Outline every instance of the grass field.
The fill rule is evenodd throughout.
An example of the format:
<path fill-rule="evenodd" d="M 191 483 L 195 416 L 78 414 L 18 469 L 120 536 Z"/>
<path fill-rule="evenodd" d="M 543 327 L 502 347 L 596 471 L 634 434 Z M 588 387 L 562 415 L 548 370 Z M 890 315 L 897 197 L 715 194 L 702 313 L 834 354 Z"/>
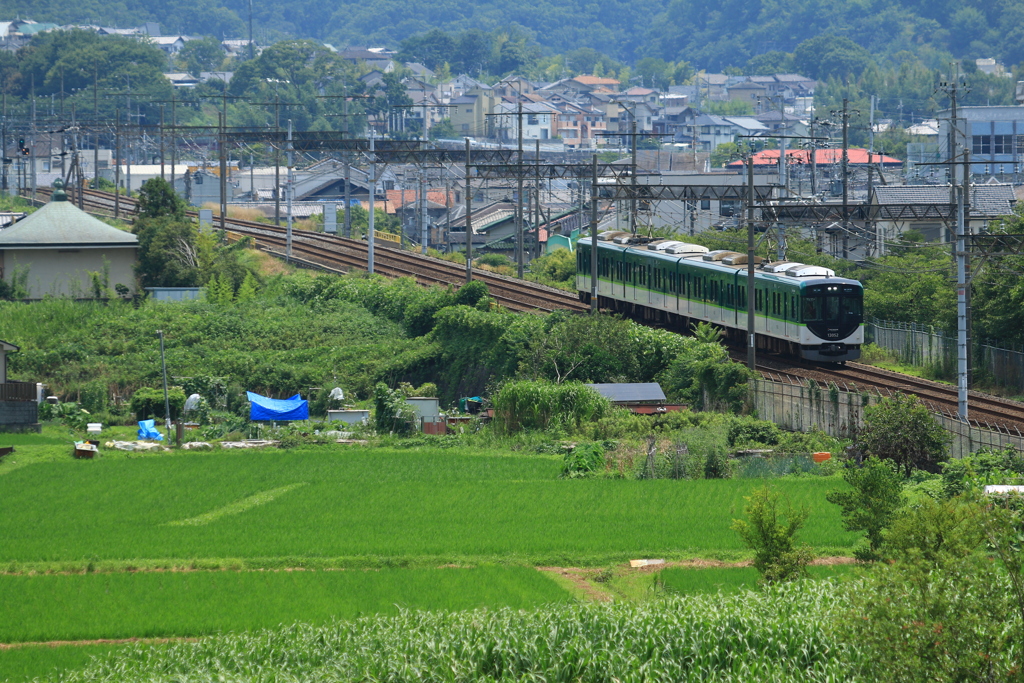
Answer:
<path fill-rule="evenodd" d="M 571 604 L 524 611 L 509 610 L 439 613 L 409 612 L 398 615 L 217 637 L 191 644 L 124 648 L 115 658 L 69 676 L 68 683 L 140 681 L 245 681 L 252 683 L 287 681 L 389 681 L 396 683 L 431 681 L 743 681 L 805 682 L 850 680 L 852 645 L 836 641 L 828 628 L 830 613 L 844 606 L 833 585 L 804 582 L 775 591 L 725 596 L 672 597 L 639 603 Z"/>
<path fill-rule="evenodd" d="M 754 590 L 758 588 L 759 573 L 752 567 L 717 567 L 696 569 L 686 568 L 666 568 L 659 573 L 659 578 L 666 590 L 683 595 L 689 595 L 715 593 L 734 593 L 747 590 Z M 855 565 L 817 565 L 808 567 L 809 575 L 815 579 L 831 578 L 840 579 L 856 575 L 860 568 Z"/>
<path fill-rule="evenodd" d="M 700 555 L 742 552 L 741 541 L 728 526 L 743 513 L 744 499 L 760 482 L 748 480 L 558 480 L 560 461 L 549 457 L 481 455 L 435 450 L 325 450 L 236 452 L 144 458 L 34 464 L 0 476 L 0 513 L 5 521 L 4 543 L 0 547 L 0 564 L 13 571 L 35 563 L 59 568 L 62 563 L 167 561 L 179 564 L 217 558 L 248 560 L 277 566 L 325 561 L 347 566 L 496 560 L 537 564 L 602 563 L 635 557 Z M 823 496 L 839 483 L 814 477 L 774 482 L 794 504 L 814 510 L 800 538 L 812 546 L 836 550 L 850 547 L 857 536 L 842 530 L 838 512 Z"/>
<path fill-rule="evenodd" d="M 334 619 L 350 619 L 369 614 L 395 614 L 402 608 L 434 610 L 508 607 L 519 609 L 568 600 L 570 596 L 551 579 L 532 568 L 488 566 L 470 569 L 459 568 L 328 571 L 165 572 L 32 576 L 0 576 L 0 604 L 4 617 L 0 624 L 0 643 L 76 640 L 194 636 L 268 628 L 299 621 L 318 624 Z"/>

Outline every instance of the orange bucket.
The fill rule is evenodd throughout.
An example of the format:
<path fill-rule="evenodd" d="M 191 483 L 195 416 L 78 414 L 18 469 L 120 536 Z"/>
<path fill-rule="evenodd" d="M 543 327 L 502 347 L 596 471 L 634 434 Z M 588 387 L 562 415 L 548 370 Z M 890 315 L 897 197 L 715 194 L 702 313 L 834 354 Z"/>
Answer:
<path fill-rule="evenodd" d="M 830 452 L 816 452 L 812 454 L 812 456 L 814 462 L 819 464 L 832 458 Z"/>

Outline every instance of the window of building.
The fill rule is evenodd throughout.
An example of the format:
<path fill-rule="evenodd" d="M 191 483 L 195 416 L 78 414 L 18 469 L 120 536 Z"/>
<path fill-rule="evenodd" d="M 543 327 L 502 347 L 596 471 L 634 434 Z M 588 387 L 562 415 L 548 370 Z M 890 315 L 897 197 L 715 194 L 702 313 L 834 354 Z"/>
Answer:
<path fill-rule="evenodd" d="M 1013 135 L 995 135 L 993 138 L 993 154 L 1013 154 Z"/>
<path fill-rule="evenodd" d="M 470 114 L 474 113 L 473 112 L 473 108 L 470 107 L 465 110 L 465 113 Z"/>
<path fill-rule="evenodd" d="M 711 203 L 709 199 L 702 199 L 700 202 L 700 210 L 708 211 L 711 207 L 710 208 L 710 203 Z"/>
<path fill-rule="evenodd" d="M 527 116 L 527 124 L 530 125 L 538 125 L 539 121 L 537 116 L 532 114 Z"/>
<path fill-rule="evenodd" d="M 725 217 L 732 217 L 739 211 L 740 203 L 738 200 L 721 200 L 719 208 L 719 215 Z"/>
<path fill-rule="evenodd" d="M 991 155 L 991 143 L 992 141 L 991 136 L 983 135 L 979 136 L 977 135 L 972 138 L 972 154 Z"/>

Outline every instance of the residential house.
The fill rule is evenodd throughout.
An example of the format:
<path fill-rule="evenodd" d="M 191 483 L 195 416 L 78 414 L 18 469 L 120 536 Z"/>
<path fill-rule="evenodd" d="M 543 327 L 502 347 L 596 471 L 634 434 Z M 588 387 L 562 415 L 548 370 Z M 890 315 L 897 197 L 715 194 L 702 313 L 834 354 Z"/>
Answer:
<path fill-rule="evenodd" d="M 508 251 L 513 248 L 502 244 L 511 234 L 514 238 L 516 205 L 509 202 L 499 202 L 495 201 L 484 204 L 478 208 L 474 207 L 472 214 L 472 245 L 475 253 L 493 243 L 497 246 L 505 246 L 498 251 Z M 448 251 L 465 251 L 466 239 L 466 218 L 464 210 L 459 212 L 461 215 L 452 218 L 444 236 Z"/>
<path fill-rule="evenodd" d="M 657 90 L 636 86 L 634 86 L 620 93 L 617 98 L 619 101 L 644 102 L 651 106 L 654 110 L 660 106 L 660 94 Z"/>
<path fill-rule="evenodd" d="M 897 240 L 904 232 L 912 229 L 921 232 L 928 242 L 950 242 L 954 228 L 950 203 L 950 186 L 934 185 L 874 186 L 870 199 L 870 216 L 885 241 Z M 972 186 L 968 222 L 968 232 L 977 232 L 984 228 L 993 220 L 1011 214 L 1016 201 L 1013 186 L 1009 184 L 981 184 Z M 905 211 L 904 206 L 916 206 L 916 210 Z M 929 213 L 929 207 L 936 210 Z M 943 220 L 943 216 L 948 216 L 948 220 Z"/>
<path fill-rule="evenodd" d="M 395 67 L 394 58 L 397 53 L 383 48 L 348 48 L 337 52 L 341 58 L 357 64 L 364 63 L 372 69 L 376 69 L 386 73 L 393 72 Z"/>
<path fill-rule="evenodd" d="M 508 76 L 493 85 L 492 88 L 496 95 L 503 97 L 514 98 L 533 93 L 536 89 L 533 83 L 520 76 Z"/>
<path fill-rule="evenodd" d="M 654 120 L 653 133 L 662 136 L 672 135 L 670 140 L 665 137 L 660 138 L 664 142 L 670 142 L 685 144 L 692 144 L 694 132 L 694 123 L 698 115 L 694 107 L 684 106 L 667 106 L 661 111 L 661 116 Z"/>
<path fill-rule="evenodd" d="M 696 149 L 711 152 L 720 145 L 735 142 L 735 130 L 733 124 L 726 118 L 710 114 L 699 114 L 693 122 L 696 127 Z"/>
<path fill-rule="evenodd" d="M 448 115 L 458 135 L 472 137 L 492 137 L 494 129 L 493 117 L 489 116 L 493 111 L 497 99 L 490 87 L 473 89 L 458 97 L 451 99 L 448 110 Z"/>
<path fill-rule="evenodd" d="M 562 101 L 551 105 L 557 108 L 557 134 L 562 140 L 566 147 L 578 149 L 594 149 L 606 131 L 605 114 L 599 109 L 566 101 Z"/>
<path fill-rule="evenodd" d="M 518 139 L 520 118 L 522 120 L 523 140 L 548 140 L 558 135 L 561 112 L 553 104 L 537 102 L 511 102 L 506 100 L 496 104 L 494 108 L 494 126 L 498 139 L 508 142 L 514 142 Z"/>
<path fill-rule="evenodd" d="M 770 109 L 756 116 L 755 119 L 765 125 L 771 133 L 779 135 L 796 136 L 809 136 L 809 131 L 808 125 L 797 116 L 786 112 L 781 112 L 776 109 Z"/>
<path fill-rule="evenodd" d="M 730 85 L 727 90 L 729 100 L 736 102 L 745 102 L 751 105 L 752 111 L 756 113 L 760 113 L 766 110 L 770 105 L 768 101 L 768 89 L 764 84 L 748 79 L 741 82 Z"/>
<path fill-rule="evenodd" d="M 184 46 L 188 41 L 196 39 L 194 37 L 183 35 L 177 35 L 173 36 L 149 36 L 148 41 L 169 55 L 177 54 Z"/>
<path fill-rule="evenodd" d="M 420 63 L 412 62 L 408 62 L 403 64 L 407 69 L 413 73 L 414 77 L 421 80 L 427 80 L 435 78 L 436 76 L 435 72 Z"/>

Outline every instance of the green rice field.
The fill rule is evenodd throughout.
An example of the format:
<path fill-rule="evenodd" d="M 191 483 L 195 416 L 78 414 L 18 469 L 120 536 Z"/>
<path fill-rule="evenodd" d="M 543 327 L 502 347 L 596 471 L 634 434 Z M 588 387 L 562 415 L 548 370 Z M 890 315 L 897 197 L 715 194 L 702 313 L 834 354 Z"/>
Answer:
<path fill-rule="evenodd" d="M 343 451 L 326 450 L 218 452 L 212 454 L 42 463 L 16 469 L 0 477 L 0 515 L 5 521 L 4 541 L 0 546 L 0 565 L 142 561 L 163 560 L 179 563 L 214 558 L 229 558 L 297 565 L 325 559 L 337 566 L 404 565 L 421 561 L 508 561 L 538 564 L 591 564 L 637 557 L 683 556 L 742 551 L 741 541 L 728 526 L 743 513 L 744 497 L 761 483 L 754 480 L 559 480 L 560 460 L 548 457 L 477 455 L 450 451 L 358 449 Z M 814 547 L 840 550 L 851 547 L 857 535 L 843 531 L 837 510 L 823 498 L 837 483 L 809 477 L 775 482 L 794 505 L 812 509 L 801 539 Z"/>
<path fill-rule="evenodd" d="M 351 619 L 368 614 L 396 614 L 401 608 L 433 610 L 508 607 L 520 609 L 569 600 L 571 596 L 546 575 L 532 568 L 487 566 L 476 568 L 415 569 L 326 571 L 160 572 L 30 576 L 0 576 L 0 603 L 4 617 L 0 624 L 0 643 L 106 639 L 199 636 L 228 631 L 239 632 L 299 622 L 318 624 L 334 619 Z"/>

